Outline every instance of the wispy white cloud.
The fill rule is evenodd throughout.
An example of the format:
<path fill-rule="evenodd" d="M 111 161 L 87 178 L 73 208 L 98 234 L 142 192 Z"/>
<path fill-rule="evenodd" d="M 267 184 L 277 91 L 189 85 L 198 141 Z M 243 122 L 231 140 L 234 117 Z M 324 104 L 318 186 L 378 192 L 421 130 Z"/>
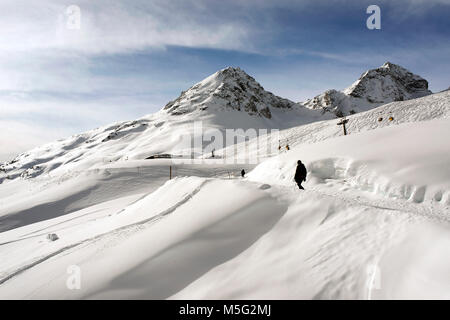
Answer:
<path fill-rule="evenodd" d="M 0 49 L 4 51 L 27 51 L 41 49 L 69 50 L 86 54 L 118 53 L 149 48 L 163 48 L 168 45 L 175 45 L 191 47 L 207 47 L 231 49 L 239 49 L 248 48 L 249 29 L 244 22 L 224 18 L 219 14 L 209 10 L 204 1 L 164 1 L 160 0 L 146 1 L 141 0 L 129 1 L 112 1 L 106 0 L 100 1 L 84 0 L 76 1 L 76 5 L 80 8 L 80 29 L 66 28 L 71 15 L 66 12 L 73 1 L 60 1 L 52 0 L 30 1 L 18 0 L 0 3 Z"/>
<path fill-rule="evenodd" d="M 213 1 L 196 0 L 177 1 L 155 0 L 150 1 L 142 0 L 127 1 L 123 0 L 79 0 L 75 2 L 81 11 L 80 29 L 67 29 L 68 16 L 66 12 L 67 8 L 75 3 L 71 0 L 16 0 L 0 2 L 0 91 L 20 91 L 31 92 L 36 91 L 80 93 L 101 92 L 110 89 L 125 88 L 133 93 L 134 83 L 140 82 L 140 88 L 146 85 L 152 89 L 162 85 L 161 81 L 144 77 L 132 79 L 111 70 L 111 74 L 106 76 L 98 75 L 92 72 L 95 62 L 91 58 L 119 54 L 130 54 L 146 50 L 162 52 L 169 46 L 234 50 L 252 50 L 252 27 L 242 19 L 233 19 L 230 12 L 223 13 L 210 9 L 214 5 Z"/>

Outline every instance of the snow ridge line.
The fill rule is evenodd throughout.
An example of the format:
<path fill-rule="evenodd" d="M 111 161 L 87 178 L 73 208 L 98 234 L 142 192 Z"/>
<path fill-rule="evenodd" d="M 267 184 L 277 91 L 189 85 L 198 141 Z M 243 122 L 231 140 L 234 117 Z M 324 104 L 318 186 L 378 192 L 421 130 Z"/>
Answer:
<path fill-rule="evenodd" d="M 33 236 L 27 237 L 25 236 L 31 235 L 43 230 L 51 228 L 51 227 L 66 223 L 66 222 L 78 219 L 87 215 L 91 214 L 91 212 L 80 216 L 58 223 L 51 225 L 39 230 L 34 231 L 30 233 L 24 235 L 19 239 L 2 243 L 0 243 L 0 247 L 2 245 L 28 239 L 35 237 L 41 236 L 44 234 L 38 234 Z M 146 197 L 156 190 L 153 191 L 148 193 L 146 193 L 137 199 L 128 204 L 125 208 L 120 209 L 119 211 L 114 214 L 116 215 L 122 213 L 127 207 L 132 205 L 138 202 Z M 94 169 L 90 171 L 94 171 L 98 169 Z M 83 171 L 79 171 L 80 174 Z M 88 169 L 86 172 L 89 171 Z M 95 212 L 99 210 L 94 211 Z"/>
<path fill-rule="evenodd" d="M 0 244 L 0 246 L 25 240 L 34 238 L 42 236 L 46 234 L 46 233 L 42 234 L 44 233 L 35 234 L 37 233 L 44 230 L 54 227 L 58 225 L 67 223 L 68 221 L 72 221 L 86 216 L 96 212 L 100 210 L 95 210 L 95 211 L 87 213 L 77 217 L 66 220 L 63 221 L 46 227 L 32 232 L 30 233 L 25 234 L 18 239 L 4 242 Z M 130 203 L 124 208 L 120 209 L 115 215 L 119 214 L 125 210 L 128 206 L 132 205 L 141 200 L 147 196 L 151 194 L 151 192 L 145 194 L 134 201 Z M 55 232 L 60 230 L 62 229 L 56 229 L 52 231 Z"/>
<path fill-rule="evenodd" d="M 355 161 L 349 158 L 337 157 L 325 158 L 311 162 L 308 166 L 311 175 L 317 177 L 324 184 L 327 180 L 344 181 L 343 187 L 346 187 L 374 193 L 383 196 L 384 198 L 399 199 L 418 204 L 428 201 L 432 199 L 437 203 L 444 205 L 450 200 L 447 190 L 442 189 L 433 193 L 429 191 L 426 185 L 416 185 L 393 181 L 371 169 L 361 161 Z"/>
<path fill-rule="evenodd" d="M 108 233 L 120 231 L 136 226 L 142 225 L 159 219 L 164 217 L 173 212 L 181 206 L 183 205 L 192 199 L 203 187 L 203 186 L 209 181 L 205 180 L 196 188 L 191 192 L 188 194 L 181 200 L 169 208 L 156 215 L 141 221 L 134 223 L 121 227 L 120 227 L 109 232 Z M 123 211 L 125 209 L 122 209 L 119 213 Z"/>
<path fill-rule="evenodd" d="M 32 263 L 19 268 L 19 269 L 10 274 L 5 277 L 0 279 L 0 285 L 4 283 L 19 274 L 43 262 L 65 251 L 77 246 L 88 240 L 85 240 L 85 241 L 73 244 L 62 248 L 48 255 L 38 259 Z"/>
<path fill-rule="evenodd" d="M 45 256 L 44 256 L 29 264 L 21 267 L 15 271 L 8 275 L 0 279 L 0 285 L 11 279 L 16 276 L 53 257 L 63 252 L 71 249 L 85 243 L 97 240 L 105 236 L 115 233 L 130 229 L 137 226 L 141 226 L 158 220 L 176 211 L 179 207 L 183 205 L 192 199 L 202 188 L 208 181 L 204 180 L 200 185 L 187 195 L 181 200 L 169 208 L 154 216 L 150 218 L 141 221 L 117 228 L 107 232 L 98 235 L 84 240 L 80 242 L 69 245 L 58 250 Z"/>
<path fill-rule="evenodd" d="M 434 211 L 433 208 L 429 212 L 426 208 L 419 206 L 421 204 L 411 203 L 404 199 L 398 199 L 390 202 L 388 198 L 375 200 L 371 200 L 365 197 L 359 196 L 353 196 L 349 195 L 343 196 L 344 193 L 340 192 L 336 193 L 331 193 L 322 188 L 313 187 L 309 190 L 305 190 L 306 192 L 310 192 L 334 199 L 338 199 L 350 206 L 357 205 L 363 207 L 368 207 L 381 210 L 385 210 L 399 212 L 410 216 L 419 217 L 435 222 L 438 221 L 446 224 L 450 224 L 450 218 L 446 216 L 440 211 Z"/>

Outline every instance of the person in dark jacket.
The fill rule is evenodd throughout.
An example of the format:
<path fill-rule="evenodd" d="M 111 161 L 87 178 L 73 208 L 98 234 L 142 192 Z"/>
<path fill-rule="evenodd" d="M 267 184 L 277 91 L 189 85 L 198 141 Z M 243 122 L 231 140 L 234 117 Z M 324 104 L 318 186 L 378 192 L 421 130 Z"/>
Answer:
<path fill-rule="evenodd" d="M 242 169 L 241 173 L 241 177 L 244 178 L 246 173 L 244 169 Z"/>
<path fill-rule="evenodd" d="M 302 162 L 300 161 L 302 160 L 298 160 L 295 174 L 294 179 L 297 184 L 299 188 L 299 189 L 304 190 L 303 186 L 301 185 L 303 181 L 306 181 L 307 172 L 306 168 Z"/>

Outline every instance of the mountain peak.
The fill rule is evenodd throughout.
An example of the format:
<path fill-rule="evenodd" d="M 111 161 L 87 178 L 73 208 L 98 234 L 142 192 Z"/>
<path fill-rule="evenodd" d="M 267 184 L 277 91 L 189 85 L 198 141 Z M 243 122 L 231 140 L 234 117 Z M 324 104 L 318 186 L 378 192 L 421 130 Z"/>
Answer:
<path fill-rule="evenodd" d="M 402 74 L 407 74 L 409 73 L 420 78 L 420 77 L 411 73 L 410 71 L 403 67 L 397 64 L 392 63 L 388 61 L 378 68 L 372 69 L 373 70 L 384 69 L 388 70 L 393 73 Z M 369 71 L 371 71 L 370 69 Z"/>
<path fill-rule="evenodd" d="M 346 89 L 342 91 L 332 90 L 328 90 L 322 94 L 305 102 L 305 106 L 312 109 L 321 109 L 325 112 L 327 111 L 332 112 L 339 116 L 368 110 L 383 104 L 395 101 L 402 101 L 422 97 L 432 93 L 428 88 L 428 82 L 421 77 L 398 65 L 387 61 L 382 66 L 367 71 L 362 74 L 359 79 Z"/>
<path fill-rule="evenodd" d="M 239 67 L 234 67 L 230 66 L 216 72 L 215 74 L 219 74 L 227 76 L 238 76 L 244 77 L 248 76 L 249 78 L 249 75 Z"/>
<path fill-rule="evenodd" d="M 190 113 L 197 111 L 199 112 L 207 110 L 234 110 L 247 112 L 248 114 L 260 116 L 271 119 L 272 115 L 272 108 L 282 109 L 291 108 L 296 104 L 289 100 L 278 97 L 267 91 L 252 77 L 238 67 L 228 67 L 218 71 L 196 84 L 186 91 L 183 91 L 178 98 L 168 103 L 164 108 L 167 112 L 173 115 L 178 115 Z"/>
<path fill-rule="evenodd" d="M 400 66 L 387 61 L 380 67 L 369 70 L 362 74 L 360 78 L 348 88 L 344 90 L 345 94 L 358 98 L 364 98 L 373 103 L 384 103 L 407 100 L 424 96 L 432 93 L 428 88 L 428 81 Z"/>
<path fill-rule="evenodd" d="M 397 68 L 405 70 L 408 70 L 404 68 L 399 65 L 392 63 L 388 61 L 384 63 L 380 68 L 394 69 Z"/>
<path fill-rule="evenodd" d="M 388 72 L 386 73 L 401 75 L 399 76 L 404 76 L 409 74 L 416 77 L 420 78 L 422 78 L 418 76 L 410 72 L 410 71 L 403 67 L 399 65 L 386 61 L 383 65 L 378 68 L 376 68 L 368 71 L 377 70 L 379 71 L 384 69 Z"/>
<path fill-rule="evenodd" d="M 229 66 L 216 72 L 195 85 L 203 83 L 210 83 L 213 81 L 220 84 L 227 83 L 241 84 L 242 83 L 249 83 L 260 86 L 258 82 L 252 77 L 245 72 L 245 71 L 238 67 L 233 67 Z"/>

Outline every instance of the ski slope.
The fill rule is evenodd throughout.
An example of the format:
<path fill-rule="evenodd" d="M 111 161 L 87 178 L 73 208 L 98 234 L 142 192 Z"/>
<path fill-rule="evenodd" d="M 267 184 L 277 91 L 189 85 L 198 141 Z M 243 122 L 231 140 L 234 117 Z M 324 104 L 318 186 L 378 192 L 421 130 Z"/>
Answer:
<path fill-rule="evenodd" d="M 29 203 L 36 203 L 37 199 L 48 206 L 57 202 L 49 194 L 71 205 L 54 217 L 47 217 L 37 221 L 27 221 L 0 234 L 0 299 L 95 299 L 99 298 L 126 299 L 254 299 L 342 299 L 449 298 L 450 236 L 449 229 L 450 207 L 450 141 L 450 118 L 438 119 L 401 124 L 295 146 L 289 151 L 262 162 L 243 180 L 228 173 L 238 173 L 242 165 L 226 168 L 216 163 L 201 165 L 179 164 L 177 178 L 167 181 L 167 160 L 114 163 L 63 179 L 54 191 L 52 180 L 16 180 L 0 185 L 2 196 L 12 207 L 1 206 L 6 217 L 22 205 L 20 199 L 36 196 Z M 292 181 L 297 159 L 302 159 L 309 171 L 306 191 L 300 192 Z M 81 269 L 81 289 L 72 291 L 67 288 L 68 268 L 74 264 Z M 71 197 L 77 187 L 86 189 L 91 196 L 75 202 Z M 46 236 L 52 233 L 58 234 L 59 240 L 49 241 Z M 23 195 L 24 186 L 26 182 L 29 194 Z M 148 173 L 139 178 L 138 169 Z M 7 192 L 17 188 L 17 195 Z"/>
<path fill-rule="evenodd" d="M 349 134 L 351 134 L 384 128 L 406 123 L 414 123 L 436 119 L 446 119 L 450 118 L 450 91 L 445 91 L 424 97 L 406 101 L 402 101 L 389 103 L 368 111 L 359 113 L 346 117 L 348 119 L 347 130 Z M 341 120 L 334 119 L 302 124 L 281 130 L 274 136 L 269 133 L 251 141 L 230 146 L 216 152 L 219 155 L 224 157 L 228 154 L 235 154 L 240 155 L 245 154 L 246 157 L 253 159 L 262 159 L 281 153 L 267 154 L 266 149 L 267 143 L 275 143 L 279 140 L 283 153 L 286 145 L 293 147 L 314 143 L 343 135 L 343 127 L 336 124 Z M 392 117 L 392 122 L 388 119 Z"/>

